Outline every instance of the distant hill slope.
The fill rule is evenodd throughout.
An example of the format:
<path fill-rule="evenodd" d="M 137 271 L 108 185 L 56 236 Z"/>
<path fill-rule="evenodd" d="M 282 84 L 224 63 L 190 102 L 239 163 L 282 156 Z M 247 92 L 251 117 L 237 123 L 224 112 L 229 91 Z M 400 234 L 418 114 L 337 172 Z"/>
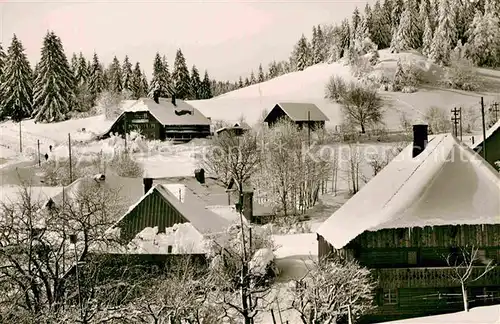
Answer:
<path fill-rule="evenodd" d="M 208 100 L 189 101 L 193 106 L 197 108 L 205 115 L 215 120 L 223 120 L 234 121 L 244 116 L 247 122 L 252 125 L 256 123 L 264 110 L 268 111 L 278 102 L 282 101 L 315 103 L 330 119 L 329 126 L 341 124 L 340 106 L 324 99 L 325 91 L 325 85 L 332 75 L 338 75 L 348 80 L 353 78 L 349 67 L 342 62 L 337 62 L 330 64 L 320 64 L 310 67 L 303 71 L 289 73 L 268 81 L 236 90 Z M 385 119 L 387 127 L 391 129 L 399 128 L 401 111 L 405 111 L 410 118 L 420 120 L 425 118 L 422 114 L 429 106 L 437 106 L 448 111 L 454 107 L 470 107 L 475 106 L 479 109 L 480 96 L 484 96 L 486 102 L 495 98 L 500 101 L 500 71 L 484 69 L 477 70 L 488 82 L 488 92 L 476 93 L 450 89 L 445 89 L 434 86 L 424 86 L 414 93 L 380 92 L 387 100 Z M 431 63 L 417 52 L 393 54 L 386 50 L 380 50 L 380 62 L 375 68 L 374 74 L 384 74 L 390 76 L 394 74 L 398 59 L 410 59 L 425 70 L 424 77 L 429 82 L 435 83 L 441 79 L 443 72 L 442 68 Z"/>

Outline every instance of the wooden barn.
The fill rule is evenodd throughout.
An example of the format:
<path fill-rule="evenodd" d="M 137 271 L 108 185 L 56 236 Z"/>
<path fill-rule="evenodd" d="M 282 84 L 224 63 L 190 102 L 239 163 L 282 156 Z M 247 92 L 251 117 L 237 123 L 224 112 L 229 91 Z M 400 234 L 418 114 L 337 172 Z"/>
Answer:
<path fill-rule="evenodd" d="M 289 103 L 277 103 L 271 111 L 267 115 L 264 120 L 270 128 L 271 127 L 282 119 L 290 121 L 296 124 L 299 128 L 310 127 L 312 130 L 317 129 L 324 128 L 326 121 L 329 121 L 328 117 L 314 104 L 310 103 Z"/>
<path fill-rule="evenodd" d="M 500 261 L 500 176 L 490 165 L 474 152 L 460 143 L 453 135 L 445 134 L 427 138 L 427 125 L 415 125 L 414 130 L 414 143 L 401 152 L 394 160 L 319 227 L 317 233 L 319 258 L 326 258 L 333 255 L 357 259 L 361 265 L 372 269 L 373 278 L 378 281 L 375 310 L 362 319 L 363 324 L 463 310 L 461 284 L 453 278 L 455 271 L 464 272 L 465 267 L 453 267 L 445 260 L 448 256 L 460 260 L 464 247 L 477 249 L 476 260 L 473 264 L 471 279 L 476 278 L 486 270 L 487 264 Z M 500 268 L 494 268 L 478 280 L 469 282 L 466 288 L 470 306 L 500 303 Z"/>
<path fill-rule="evenodd" d="M 159 233 L 165 232 L 165 228 L 169 228 L 177 224 L 190 223 L 200 235 L 220 233 L 224 231 L 230 225 L 229 221 L 210 211 L 205 208 L 205 204 L 192 192 L 182 184 L 157 184 L 153 186 L 153 179 L 149 178 L 144 178 L 144 194 L 135 205 L 131 206 L 128 212 L 123 215 L 117 222 L 114 227 L 119 229 L 119 235 L 122 240 L 129 241 L 144 229 L 157 227 Z"/>
<path fill-rule="evenodd" d="M 182 142 L 190 140 L 194 138 L 205 138 L 210 136 L 210 120 L 204 116 L 201 112 L 184 101 L 173 97 L 168 99 L 164 98 L 142 98 L 138 100 L 124 111 L 114 122 L 108 130 L 97 138 L 102 139 L 108 137 L 112 134 L 116 134 L 123 135 L 132 131 L 138 131 L 147 138 L 153 140 L 164 140 L 169 139 Z"/>
<path fill-rule="evenodd" d="M 216 130 L 215 131 L 216 134 L 219 135 L 226 133 L 231 135 L 234 136 L 240 136 L 244 134 L 246 132 L 252 128 L 247 124 L 243 122 L 241 123 L 237 123 L 232 126 L 223 127 Z"/>
<path fill-rule="evenodd" d="M 486 140 L 481 139 L 473 144 L 472 147 L 473 150 L 482 156 L 484 155 L 483 148 L 484 144 L 486 144 L 486 156 L 485 160 L 491 165 L 496 168 L 495 162 L 500 161 L 500 119 L 489 129 L 487 130 L 486 135 Z"/>

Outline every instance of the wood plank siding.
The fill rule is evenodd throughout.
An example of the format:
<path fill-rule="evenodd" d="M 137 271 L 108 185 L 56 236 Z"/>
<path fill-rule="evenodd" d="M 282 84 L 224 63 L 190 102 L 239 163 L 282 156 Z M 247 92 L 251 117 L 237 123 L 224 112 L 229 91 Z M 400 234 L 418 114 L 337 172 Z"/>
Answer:
<path fill-rule="evenodd" d="M 447 266 L 445 258 L 451 253 L 456 253 L 461 247 L 474 246 L 479 249 L 478 253 L 484 261 L 492 260 L 498 264 L 500 260 L 500 225 L 467 225 L 455 226 L 451 225 L 419 228 L 385 229 L 373 232 L 366 231 L 354 239 L 342 249 L 336 251 L 322 236 L 318 235 L 318 254 L 321 260 L 334 254 L 349 258 L 354 258 L 363 266 L 369 268 L 378 284 L 376 295 L 377 308 L 362 319 L 360 323 L 374 323 L 418 316 L 425 316 L 463 310 L 463 305 L 459 283 L 450 279 L 454 269 Z M 471 306 L 487 305 L 500 303 L 500 268 L 495 268 L 480 279 L 467 285 L 469 301 Z M 472 278 L 481 274 L 485 266 L 479 262 L 474 268 Z"/>
<path fill-rule="evenodd" d="M 120 227 L 120 235 L 121 239 L 130 240 L 134 238 L 137 234 L 147 227 L 153 227 L 158 226 L 158 232 L 164 232 L 166 227 L 171 227 L 175 224 L 186 223 L 189 221 L 180 214 L 160 193 L 155 190 L 148 195 L 119 222 L 118 227 Z"/>
<path fill-rule="evenodd" d="M 139 111 L 141 112 L 125 112 L 112 126 L 108 134 L 117 134 L 123 136 L 125 132 L 129 133 L 133 131 L 138 131 L 148 139 L 151 140 L 161 140 L 165 139 L 165 135 L 163 130 L 163 126 L 148 112 Z"/>

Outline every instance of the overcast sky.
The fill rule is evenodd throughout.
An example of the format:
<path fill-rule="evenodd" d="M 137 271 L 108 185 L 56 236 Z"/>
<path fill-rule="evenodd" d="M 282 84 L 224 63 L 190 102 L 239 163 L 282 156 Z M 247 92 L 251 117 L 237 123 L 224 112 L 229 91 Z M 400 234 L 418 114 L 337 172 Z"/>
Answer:
<path fill-rule="evenodd" d="M 47 30 L 52 30 L 61 38 L 68 57 L 74 52 L 83 52 L 89 59 L 95 50 L 103 62 L 109 63 L 115 54 L 121 61 L 126 54 L 134 64 L 138 60 L 149 77 L 154 56 L 157 51 L 166 54 L 172 67 L 176 49 L 181 48 L 189 66 L 196 64 L 200 70 L 208 69 L 210 75 L 218 79 L 235 79 L 240 75 L 256 69 L 261 61 L 265 67 L 273 59 L 279 60 L 288 58 L 291 48 L 303 32 L 309 37 L 313 24 L 337 22 L 350 15 L 356 6 L 364 8 L 366 1 L 349 0 L 341 1 L 328 0 L 318 1 L 266 1 L 262 0 L 246 1 L 112 1 L 30 1 L 0 0 L 0 40 L 6 49 L 14 32 L 22 42 L 32 64 L 39 59 L 42 40 Z"/>

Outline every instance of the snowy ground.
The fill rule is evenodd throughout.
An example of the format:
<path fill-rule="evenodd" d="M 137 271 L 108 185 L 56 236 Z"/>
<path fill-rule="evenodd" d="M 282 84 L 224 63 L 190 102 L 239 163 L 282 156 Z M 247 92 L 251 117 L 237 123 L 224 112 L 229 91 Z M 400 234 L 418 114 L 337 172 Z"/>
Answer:
<path fill-rule="evenodd" d="M 251 126 L 257 123 L 264 110 L 270 111 L 276 103 L 289 101 L 294 102 L 308 102 L 316 104 L 331 120 L 326 124 L 332 126 L 340 124 L 340 106 L 329 102 L 324 99 L 325 91 L 325 85 L 331 76 L 336 75 L 343 77 L 347 80 L 352 79 L 350 68 L 340 62 L 329 64 L 320 64 L 310 67 L 303 71 L 290 73 L 274 79 L 230 92 L 209 100 L 190 101 L 191 104 L 213 120 L 226 120 L 237 121 L 242 115 Z M 443 108 L 447 113 L 454 107 L 475 107 L 479 110 L 480 97 L 483 96 L 486 104 L 493 98 L 498 99 L 498 94 L 500 87 L 500 71 L 484 69 L 477 69 L 486 81 L 488 92 L 474 93 L 457 90 L 441 89 L 434 86 L 426 86 L 415 93 L 408 94 L 404 93 L 381 92 L 387 100 L 384 119 L 389 129 L 400 128 L 400 118 L 401 112 L 405 112 L 409 118 L 416 120 L 423 120 L 426 109 L 432 106 Z M 427 82 L 436 82 L 442 75 L 442 69 L 428 62 L 421 55 L 414 53 L 406 53 L 392 54 L 387 50 L 380 50 L 380 63 L 376 68 L 375 74 L 393 75 L 398 59 L 411 60 L 425 69 L 424 78 Z"/>
<path fill-rule="evenodd" d="M 388 324 L 459 324 L 496 324 L 500 323 L 500 308 L 499 304 L 494 306 L 472 308 L 469 312 L 461 312 L 449 314 L 416 318 L 396 321 L 386 322 Z"/>

